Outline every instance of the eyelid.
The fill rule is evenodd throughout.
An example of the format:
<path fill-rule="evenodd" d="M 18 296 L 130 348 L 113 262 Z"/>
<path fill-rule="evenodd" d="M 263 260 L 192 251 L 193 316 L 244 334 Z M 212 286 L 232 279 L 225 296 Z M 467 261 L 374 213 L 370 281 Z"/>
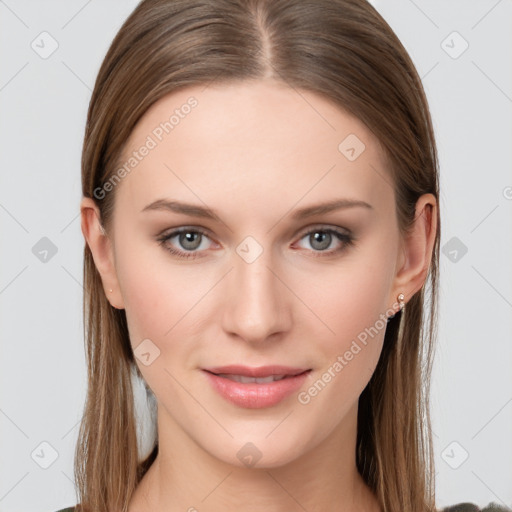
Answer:
<path fill-rule="evenodd" d="M 178 234 L 182 232 L 186 232 L 190 231 L 192 232 L 196 232 L 208 237 L 209 239 L 213 239 L 211 232 L 206 228 L 200 226 L 188 225 L 182 225 L 171 228 L 167 228 L 157 235 L 157 239 L 161 239 L 163 238 L 167 239 Z"/>
<path fill-rule="evenodd" d="M 298 231 L 294 237 L 306 235 L 312 231 L 316 230 L 321 231 L 319 230 L 326 231 L 333 231 L 352 236 L 352 231 L 346 228 L 339 226 L 328 224 L 316 223 L 318 224 L 313 224 L 309 226 Z"/>

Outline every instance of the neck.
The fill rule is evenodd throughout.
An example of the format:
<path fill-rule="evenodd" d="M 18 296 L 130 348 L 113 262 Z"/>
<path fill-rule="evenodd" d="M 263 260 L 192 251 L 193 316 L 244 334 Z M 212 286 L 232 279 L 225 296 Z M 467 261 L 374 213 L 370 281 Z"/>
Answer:
<path fill-rule="evenodd" d="M 241 467 L 226 463 L 208 453 L 184 432 L 166 413 L 158 413 L 159 450 L 158 456 L 137 488 L 130 504 L 129 512 L 141 512 L 145 510 L 165 510 L 171 512 L 221 510 L 227 512 L 243 510 L 249 512 L 288 512 L 292 510 L 302 511 L 343 512 L 380 512 L 377 500 L 358 472 L 355 460 L 355 446 L 357 422 L 357 403 L 354 410 L 348 414 L 342 428 L 333 431 L 331 435 L 314 448 L 289 463 L 275 467 Z"/>

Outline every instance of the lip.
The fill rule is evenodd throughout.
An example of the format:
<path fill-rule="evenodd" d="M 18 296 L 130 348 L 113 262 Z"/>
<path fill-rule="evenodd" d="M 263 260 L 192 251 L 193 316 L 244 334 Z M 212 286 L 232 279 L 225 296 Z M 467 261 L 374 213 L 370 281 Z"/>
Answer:
<path fill-rule="evenodd" d="M 256 367 L 251 367 L 239 365 L 230 365 L 224 366 L 205 368 L 203 370 L 216 374 L 232 374 L 258 378 L 259 377 L 265 377 L 273 375 L 285 375 L 294 376 L 309 370 L 308 368 L 301 368 L 278 365 L 272 365 Z"/>
<path fill-rule="evenodd" d="M 237 406 L 250 409 L 257 409 L 271 407 L 279 403 L 300 388 L 312 369 L 303 369 L 280 366 L 275 365 L 255 368 L 232 365 L 228 366 L 211 368 L 202 370 L 215 391 L 219 393 L 222 397 Z M 267 377 L 273 375 L 287 375 L 281 380 L 265 383 L 240 383 L 215 374 L 241 375 L 249 377 Z"/>

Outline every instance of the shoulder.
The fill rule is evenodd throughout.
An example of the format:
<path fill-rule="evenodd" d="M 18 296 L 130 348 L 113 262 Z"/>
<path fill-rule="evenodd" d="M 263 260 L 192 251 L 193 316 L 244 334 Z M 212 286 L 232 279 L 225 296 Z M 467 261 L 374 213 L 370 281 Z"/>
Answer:
<path fill-rule="evenodd" d="M 62 509 L 56 512 L 74 512 L 75 508 L 76 507 L 67 507 L 69 508 Z"/>
<path fill-rule="evenodd" d="M 443 508 L 438 512 L 512 512 L 512 509 L 499 505 L 493 502 L 489 503 L 485 508 L 479 508 L 476 504 L 465 502 Z"/>

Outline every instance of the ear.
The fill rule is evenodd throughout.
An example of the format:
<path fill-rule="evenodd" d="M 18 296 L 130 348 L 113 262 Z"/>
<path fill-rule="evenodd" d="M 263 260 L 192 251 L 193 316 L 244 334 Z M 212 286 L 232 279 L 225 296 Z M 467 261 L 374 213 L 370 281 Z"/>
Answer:
<path fill-rule="evenodd" d="M 80 206 L 81 218 L 81 228 L 85 239 L 91 251 L 97 269 L 101 277 L 106 297 L 114 308 L 121 309 L 125 308 L 119 285 L 115 268 L 113 249 L 111 240 L 108 234 L 102 230 L 99 210 L 93 199 L 86 197 L 82 199 Z"/>
<path fill-rule="evenodd" d="M 415 218 L 411 233 L 403 240 L 393 288 L 394 295 L 391 299 L 393 303 L 397 302 L 397 295 L 403 292 L 405 304 L 424 285 L 432 257 L 432 252 L 435 240 L 437 228 L 437 202 L 435 196 L 429 193 L 421 196 L 416 203 Z"/>

